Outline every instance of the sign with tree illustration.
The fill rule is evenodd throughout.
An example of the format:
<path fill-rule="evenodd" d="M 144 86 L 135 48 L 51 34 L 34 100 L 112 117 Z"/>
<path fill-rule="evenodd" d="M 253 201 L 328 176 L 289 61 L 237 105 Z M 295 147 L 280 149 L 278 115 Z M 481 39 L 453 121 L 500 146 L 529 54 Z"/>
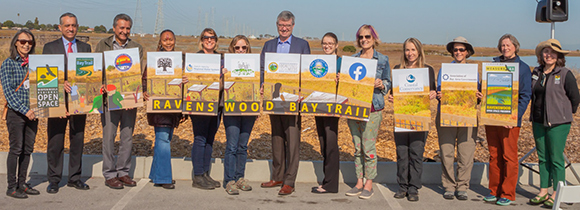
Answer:
<path fill-rule="evenodd" d="M 218 54 L 209 54 L 187 53 L 186 56 L 184 75 L 188 78 L 189 82 L 184 87 L 184 98 L 182 106 L 182 111 L 184 114 L 199 115 L 217 115 L 218 105 L 220 98 L 220 83 L 221 61 L 221 56 Z"/>
<path fill-rule="evenodd" d="M 300 103 L 300 112 L 305 115 L 326 116 L 334 116 L 335 108 L 338 101 L 342 102 L 346 100 L 344 96 L 338 97 L 336 93 L 337 91 L 336 75 L 337 77 L 337 59 L 336 55 L 302 55 L 301 60 L 301 91 L 302 95 L 305 99 Z"/>
<path fill-rule="evenodd" d="M 431 117 L 429 93 L 430 92 L 429 83 L 429 75 L 428 68 L 419 68 L 415 69 L 394 69 L 392 72 L 393 83 L 392 84 L 395 120 L 395 132 L 424 131 L 429 131 L 431 122 Z"/>
<path fill-rule="evenodd" d="M 68 95 L 68 102 L 69 114 L 74 115 L 78 114 L 103 113 L 103 96 L 101 92 L 103 67 L 103 53 L 69 53 L 68 58 L 68 70 L 68 81 L 71 87 L 71 91 Z"/>
<path fill-rule="evenodd" d="M 441 81 L 441 94 L 442 92 L 440 107 L 440 125 L 443 127 L 477 127 L 477 101 L 476 94 L 478 86 L 478 64 L 466 64 L 444 63 L 443 62 L 441 71 L 439 72 Z"/>
<path fill-rule="evenodd" d="M 263 113 L 289 115 L 296 115 L 299 111 L 299 103 L 304 98 L 299 95 L 300 86 L 300 54 L 276 53 L 265 53 L 264 66 L 264 84 Z"/>
<path fill-rule="evenodd" d="M 339 77 L 339 81 L 338 94 L 340 96 L 348 98 L 335 106 L 335 114 L 351 119 L 367 121 L 369 117 L 372 103 L 377 64 L 378 61 L 374 59 L 369 59 L 347 56 L 342 57 L 341 69 Z"/>
<path fill-rule="evenodd" d="M 66 116 L 66 107 L 64 97 L 64 88 L 63 90 L 65 72 L 64 63 L 64 55 L 33 55 L 35 54 L 29 56 L 29 83 L 23 85 L 25 89 L 28 86 L 30 93 L 30 107 L 33 111 L 36 117 L 41 118 L 49 118 Z"/>
<path fill-rule="evenodd" d="M 482 63 L 482 73 L 483 77 L 482 84 L 483 89 L 482 92 L 484 97 L 482 102 L 481 123 L 485 125 L 508 126 L 517 126 L 518 109 L 519 77 L 519 63 L 499 63 Z"/>
<path fill-rule="evenodd" d="M 225 61 L 224 65 L 228 71 L 224 75 L 224 108 L 224 115 L 228 116 L 243 115 L 260 115 L 260 54 L 228 54 L 230 53 L 224 55 Z"/>
<path fill-rule="evenodd" d="M 181 113 L 182 109 L 182 91 L 181 87 L 183 67 L 182 56 L 182 52 L 147 52 L 147 78 L 149 99 L 147 103 L 147 113 Z"/>
<path fill-rule="evenodd" d="M 106 80 L 108 96 L 108 109 L 113 110 L 139 107 L 143 106 L 142 97 L 142 80 L 141 63 L 138 48 L 129 48 L 131 49 L 113 50 L 104 52 L 104 57 L 106 69 Z"/>

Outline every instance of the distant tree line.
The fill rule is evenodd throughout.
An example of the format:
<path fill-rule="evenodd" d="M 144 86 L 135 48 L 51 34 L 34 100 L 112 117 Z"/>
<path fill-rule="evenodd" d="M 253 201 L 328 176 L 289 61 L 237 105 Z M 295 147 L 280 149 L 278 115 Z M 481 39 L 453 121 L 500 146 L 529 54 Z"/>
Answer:
<path fill-rule="evenodd" d="M 7 20 L 3 22 L 0 22 L 0 26 L 2 27 L 6 27 L 9 29 L 16 27 L 19 28 L 24 28 L 46 31 L 58 31 L 58 25 L 60 24 L 40 24 L 38 18 L 36 17 L 33 21 L 29 20 L 23 25 L 19 23 L 15 23 L 15 22 L 11 20 Z M 113 31 L 111 27 L 108 31 L 107 29 L 104 25 L 94 26 L 94 33 L 113 33 Z M 89 26 L 79 26 L 78 30 L 81 32 L 88 32 Z"/>

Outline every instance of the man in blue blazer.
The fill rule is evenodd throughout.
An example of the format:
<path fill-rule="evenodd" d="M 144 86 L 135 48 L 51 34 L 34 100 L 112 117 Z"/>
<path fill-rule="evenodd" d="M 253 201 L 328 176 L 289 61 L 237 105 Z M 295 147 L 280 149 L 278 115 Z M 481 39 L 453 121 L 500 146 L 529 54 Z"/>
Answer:
<path fill-rule="evenodd" d="M 270 115 L 272 135 L 272 163 L 273 167 L 270 181 L 262 183 L 260 187 L 273 187 L 283 185 L 278 195 L 288 195 L 293 193 L 299 164 L 299 160 L 301 123 L 301 119 L 300 115 Z M 289 11 L 282 11 L 278 16 L 276 21 L 279 37 L 265 42 L 261 52 L 261 85 L 264 80 L 264 58 L 266 52 L 310 54 L 310 50 L 309 43 L 302 39 L 293 36 L 292 33 L 295 22 L 295 16 Z"/>
<path fill-rule="evenodd" d="M 68 120 L 70 133 L 69 166 L 68 186 L 83 190 L 89 189 L 89 186 L 80 180 L 82 164 L 82 156 L 84 141 L 84 135 L 86 118 L 86 114 L 82 115 L 73 115 L 63 118 L 48 118 L 47 123 L 48 144 L 47 145 L 47 162 L 48 168 L 47 173 L 49 184 L 47 188 L 47 193 L 57 193 L 59 190 L 59 183 L 62 177 L 64 149 L 64 138 Z M 91 52 L 91 46 L 75 38 L 78 30 L 78 22 L 76 16 L 71 13 L 64 13 L 60 18 L 60 23 L 59 28 L 63 36 L 55 40 L 44 45 L 43 54 L 65 54 L 65 78 L 68 77 L 67 59 L 69 53 L 84 52 Z M 70 93 L 71 87 L 65 79 L 65 90 Z M 69 101 L 67 95 L 65 95 L 65 102 Z M 68 102 L 66 105 L 68 111 Z"/>

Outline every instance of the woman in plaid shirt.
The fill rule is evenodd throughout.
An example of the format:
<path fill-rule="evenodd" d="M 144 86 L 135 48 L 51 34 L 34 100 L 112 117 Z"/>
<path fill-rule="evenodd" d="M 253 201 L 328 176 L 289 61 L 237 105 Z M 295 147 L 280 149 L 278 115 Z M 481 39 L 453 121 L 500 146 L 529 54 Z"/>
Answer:
<path fill-rule="evenodd" d="M 8 188 L 6 194 L 11 197 L 18 198 L 27 198 L 27 194 L 34 195 L 38 195 L 40 192 L 32 188 L 26 183 L 27 170 L 30 160 L 30 156 L 34 148 L 35 138 L 37 131 L 38 122 L 33 112 L 30 108 L 28 84 L 26 80 L 28 69 L 28 55 L 34 52 L 36 43 L 33 34 L 29 31 L 24 29 L 17 32 L 11 42 L 10 49 L 10 57 L 3 62 L 0 68 L 0 80 L 2 85 L 3 93 L 6 99 L 8 109 L 6 115 L 6 122 L 9 133 L 9 145 L 10 147 L 7 159 L 7 176 Z"/>

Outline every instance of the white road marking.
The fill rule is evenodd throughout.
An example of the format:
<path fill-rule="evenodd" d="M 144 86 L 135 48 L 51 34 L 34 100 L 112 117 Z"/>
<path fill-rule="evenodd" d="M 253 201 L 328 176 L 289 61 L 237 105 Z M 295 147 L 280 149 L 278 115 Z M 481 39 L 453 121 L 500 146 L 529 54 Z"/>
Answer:
<path fill-rule="evenodd" d="M 391 209 L 396 210 L 403 210 L 403 209 L 399 203 L 391 196 L 390 190 L 386 189 L 383 185 L 379 184 L 375 184 L 380 191 L 384 198 L 387 202 Z"/>
<path fill-rule="evenodd" d="M 120 210 L 124 209 L 127 204 L 131 201 L 134 196 L 146 186 L 149 181 L 149 179 L 142 179 L 136 184 L 138 185 L 134 187 L 126 194 L 110 209 L 113 210 Z"/>

